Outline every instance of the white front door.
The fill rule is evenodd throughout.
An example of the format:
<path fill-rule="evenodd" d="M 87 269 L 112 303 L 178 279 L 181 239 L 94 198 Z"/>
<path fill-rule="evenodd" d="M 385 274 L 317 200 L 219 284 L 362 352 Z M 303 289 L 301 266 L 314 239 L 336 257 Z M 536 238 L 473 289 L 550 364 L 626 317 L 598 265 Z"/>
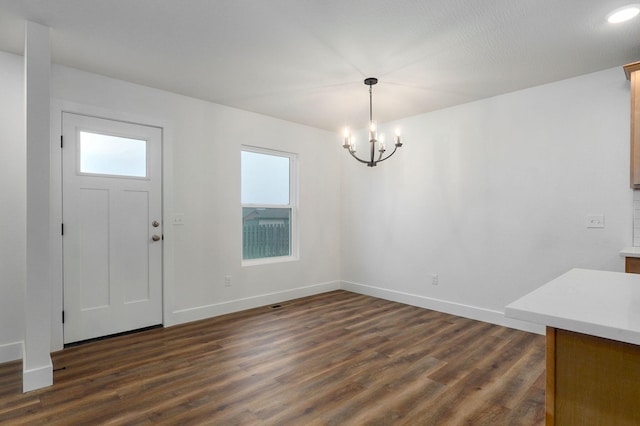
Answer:
<path fill-rule="evenodd" d="M 63 137 L 63 257 L 64 291 L 64 342 L 69 343 L 137 329 L 162 323 L 162 272 L 161 155 L 162 132 L 160 128 L 67 113 L 63 113 L 62 121 Z"/>

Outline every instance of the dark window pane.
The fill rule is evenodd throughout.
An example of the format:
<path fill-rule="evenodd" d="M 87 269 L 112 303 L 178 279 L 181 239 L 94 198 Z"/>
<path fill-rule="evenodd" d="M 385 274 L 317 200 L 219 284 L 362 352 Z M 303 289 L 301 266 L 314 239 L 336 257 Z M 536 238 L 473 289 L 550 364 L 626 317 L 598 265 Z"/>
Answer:
<path fill-rule="evenodd" d="M 243 260 L 271 257 L 288 256 L 291 254 L 290 248 L 291 209 L 287 208 L 251 208 L 243 207 Z"/>

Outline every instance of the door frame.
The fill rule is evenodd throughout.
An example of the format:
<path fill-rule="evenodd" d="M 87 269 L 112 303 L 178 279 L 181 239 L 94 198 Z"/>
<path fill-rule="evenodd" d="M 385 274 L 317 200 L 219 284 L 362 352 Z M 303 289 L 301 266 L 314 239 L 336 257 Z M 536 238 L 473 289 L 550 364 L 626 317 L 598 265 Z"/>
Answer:
<path fill-rule="evenodd" d="M 62 319 L 64 286 L 63 271 L 63 251 L 61 230 L 62 216 L 62 157 L 61 142 L 63 113 L 71 113 L 110 120 L 120 121 L 159 128 L 161 132 L 161 202 L 164 240 L 163 242 L 161 274 L 162 288 L 162 324 L 166 325 L 173 299 L 171 293 L 173 272 L 173 227 L 169 225 L 167 212 L 171 211 L 172 199 L 172 175 L 170 142 L 167 137 L 169 125 L 163 120 L 139 114 L 102 108 L 56 99 L 51 99 L 51 132 L 50 155 L 51 175 L 50 198 L 51 202 L 50 214 L 51 294 L 51 352 L 64 349 Z"/>

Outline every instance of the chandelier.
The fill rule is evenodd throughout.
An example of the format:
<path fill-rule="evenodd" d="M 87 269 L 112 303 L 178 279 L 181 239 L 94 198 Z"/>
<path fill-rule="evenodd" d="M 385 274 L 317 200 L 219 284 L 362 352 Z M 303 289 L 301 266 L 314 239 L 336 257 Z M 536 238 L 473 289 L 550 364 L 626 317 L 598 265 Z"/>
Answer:
<path fill-rule="evenodd" d="M 377 123 L 373 120 L 372 111 L 372 86 L 378 83 L 378 78 L 369 77 L 364 80 L 364 84 L 369 86 L 369 127 L 370 159 L 362 159 L 356 155 L 356 144 L 352 136 L 349 127 L 345 128 L 343 144 L 343 148 L 347 149 L 350 155 L 358 161 L 365 164 L 369 167 L 374 167 L 379 163 L 391 157 L 402 144 L 399 129 L 396 129 L 394 140 L 394 148 L 391 153 L 384 156 L 386 151 L 384 138 L 383 134 L 378 135 L 377 128 Z"/>

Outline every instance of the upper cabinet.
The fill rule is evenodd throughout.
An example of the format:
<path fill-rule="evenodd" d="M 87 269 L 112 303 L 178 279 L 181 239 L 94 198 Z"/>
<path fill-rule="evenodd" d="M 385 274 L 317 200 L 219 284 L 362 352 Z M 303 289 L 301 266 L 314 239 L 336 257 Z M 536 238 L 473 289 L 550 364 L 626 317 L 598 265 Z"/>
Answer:
<path fill-rule="evenodd" d="M 640 62 L 628 64 L 623 67 L 627 78 L 630 82 L 631 94 L 631 165 L 630 169 L 631 175 L 631 187 L 635 189 L 640 189 Z"/>

